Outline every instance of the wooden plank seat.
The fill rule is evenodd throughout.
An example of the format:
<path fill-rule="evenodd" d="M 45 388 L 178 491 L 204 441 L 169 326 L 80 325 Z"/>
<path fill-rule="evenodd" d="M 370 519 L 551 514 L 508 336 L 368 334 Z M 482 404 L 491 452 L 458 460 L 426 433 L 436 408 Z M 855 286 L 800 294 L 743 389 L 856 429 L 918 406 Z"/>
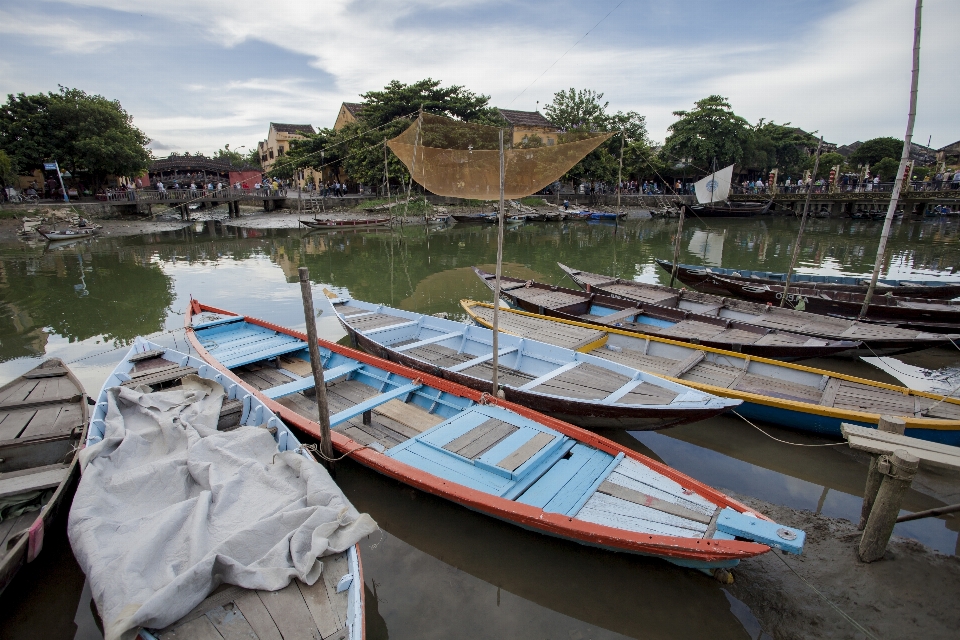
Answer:
<path fill-rule="evenodd" d="M 163 350 L 147 350 L 149 351 L 142 352 L 128 358 L 128 362 L 135 364 L 160 357 L 166 352 Z"/>
<path fill-rule="evenodd" d="M 546 326 L 541 319 L 510 313 L 500 313 L 499 318 L 499 331 L 521 337 L 545 342 L 561 347 L 575 350 L 604 338 L 606 331 L 559 323 L 550 323 Z M 475 305 L 472 310 L 477 316 L 487 322 L 492 322 L 493 309 Z"/>
<path fill-rule="evenodd" d="M 482 455 L 507 437 L 518 431 L 520 427 L 491 418 L 443 446 L 443 449 L 467 458 L 474 459 Z"/>
<path fill-rule="evenodd" d="M 627 308 L 606 316 L 597 317 L 595 320 L 603 324 L 612 326 L 617 323 L 620 323 L 628 318 L 632 319 L 643 312 L 639 309 L 635 308 Z"/>
<path fill-rule="evenodd" d="M 446 367 L 458 365 L 473 359 L 475 357 L 470 354 L 462 353 L 451 348 L 442 346 L 435 344 L 430 344 L 408 350 L 404 354 L 434 364 L 439 367 Z"/>
<path fill-rule="evenodd" d="M 591 351 L 592 355 L 637 369 L 657 375 L 664 375 L 678 364 L 676 360 L 660 356 L 648 355 L 636 350 L 624 349 L 618 351 L 602 348 Z"/>
<path fill-rule="evenodd" d="M 584 301 L 584 297 L 557 291 L 552 291 L 532 288 L 528 289 L 521 288 L 511 292 L 511 295 L 530 304 L 533 304 L 548 309 L 554 309 L 582 302 Z"/>
<path fill-rule="evenodd" d="M 662 304 L 665 306 L 673 306 L 678 296 L 673 293 L 639 289 L 628 284 L 613 284 L 611 285 L 602 285 L 603 289 L 615 295 L 626 299 L 655 304 Z"/>
<path fill-rule="evenodd" d="M 314 388 L 315 384 L 311 371 L 311 376 L 302 378 L 274 387 L 263 390 L 263 392 L 268 398 L 275 399 L 295 393 Z M 341 377 L 349 375 L 364 366 L 361 362 L 356 362 L 343 365 L 324 371 L 324 382 L 329 383 Z"/>
<path fill-rule="evenodd" d="M 541 393 L 592 400 L 602 400 L 618 390 L 631 380 L 630 377 L 587 363 L 581 363 L 578 367 L 567 370 L 543 382 L 532 389 Z"/>
<path fill-rule="evenodd" d="M 354 315 L 370 313 L 369 310 L 347 304 L 337 304 L 336 309 L 339 313 L 345 316 L 352 316 Z"/>
<path fill-rule="evenodd" d="M 396 325 L 408 323 L 411 321 L 406 318 L 380 313 L 373 313 L 361 317 L 348 319 L 348 324 L 355 329 L 363 333 Z"/>
<path fill-rule="evenodd" d="M 136 377 L 131 380 L 124 382 L 121 386 L 130 388 L 142 385 L 153 387 L 179 380 L 188 375 L 196 374 L 199 371 L 193 367 L 182 368 L 178 366 L 170 368 L 165 368 L 156 373 L 150 373 L 149 371 L 147 375 Z"/>
<path fill-rule="evenodd" d="M 395 350 L 401 352 L 418 348 L 432 344 L 445 341 L 450 339 L 462 337 L 465 333 L 462 331 L 458 332 L 453 332 L 444 334 L 427 339 L 414 342 L 400 346 L 395 346 L 391 345 Z"/>
<path fill-rule="evenodd" d="M 231 369 L 242 365 L 260 361 L 302 350 L 305 345 L 301 340 L 287 336 L 278 336 L 269 340 L 261 341 L 265 344 L 255 344 L 229 352 L 219 353 L 217 355 L 220 362 L 226 367 Z"/>
<path fill-rule="evenodd" d="M 70 465 L 56 464 L 40 467 L 36 467 L 24 470 L 0 474 L 0 499 L 8 498 L 25 493 L 55 488 L 65 479 Z"/>
<path fill-rule="evenodd" d="M 64 376 L 42 378 L 25 379 L 5 390 L 0 397 L 0 411 L 38 407 L 45 404 L 60 403 L 73 403 L 79 401 L 82 394 L 80 389 L 68 378 Z"/>
<path fill-rule="evenodd" d="M 340 577 L 349 573 L 346 553 L 323 557 L 323 572 L 313 586 L 295 579 L 282 589 L 272 592 L 245 589 L 228 585 L 221 586 L 183 618 L 156 633 L 159 640 L 347 640 L 348 591 L 336 592 Z"/>

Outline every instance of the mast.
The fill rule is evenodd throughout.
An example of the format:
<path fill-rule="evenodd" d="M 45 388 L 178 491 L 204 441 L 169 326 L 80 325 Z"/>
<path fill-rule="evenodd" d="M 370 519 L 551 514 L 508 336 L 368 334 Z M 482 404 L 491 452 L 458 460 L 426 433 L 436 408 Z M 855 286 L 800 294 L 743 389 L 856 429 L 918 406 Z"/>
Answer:
<path fill-rule="evenodd" d="M 415 136 L 413 152 L 410 170 L 410 177 L 408 182 L 406 202 L 404 208 L 404 218 L 406 218 L 408 206 L 410 201 L 413 177 L 415 171 L 416 161 L 416 155 L 421 134 L 422 128 L 422 124 L 423 106 L 421 105 L 418 117 L 418 128 Z"/>
<path fill-rule="evenodd" d="M 621 211 L 621 203 L 622 181 L 623 156 L 625 136 L 623 128 L 621 131 L 621 147 L 620 151 L 618 175 L 617 205 L 618 221 Z"/>
<path fill-rule="evenodd" d="M 794 269 L 799 251 L 808 215 L 812 189 L 808 189 L 802 214 L 800 227 L 795 244 L 789 268 L 786 275 L 783 294 L 781 298 L 779 306 L 783 307 L 786 300 L 789 289 L 792 273 Z M 823 136 L 821 136 L 817 148 L 813 172 L 814 178 L 817 174 L 822 146 L 823 140 Z"/>
<path fill-rule="evenodd" d="M 492 379 L 492 394 L 496 397 L 498 393 L 498 322 L 501 287 L 502 256 L 505 220 L 504 205 L 505 173 L 503 131 L 502 127 L 499 132 L 499 173 L 500 177 L 499 194 L 498 233 L 494 305 L 493 318 L 493 334 L 492 345 L 493 353 L 492 366 L 493 370 Z"/>
<path fill-rule="evenodd" d="M 685 214 L 687 207 L 686 203 L 681 202 L 680 209 L 680 215 L 674 251 L 673 262 L 673 266 L 671 272 L 671 278 L 669 286 L 673 288 L 678 268 L 678 258 L 682 232 Z"/>
<path fill-rule="evenodd" d="M 386 192 L 387 200 L 390 201 L 390 192 L 389 181 L 388 164 L 387 143 L 387 139 L 385 136 L 384 141 L 384 176 L 386 188 Z"/>
<path fill-rule="evenodd" d="M 915 8 L 915 19 L 913 57 L 910 102 L 907 125 L 901 158 L 879 243 L 876 261 L 869 286 L 859 315 L 859 319 L 865 318 L 874 293 L 879 274 L 884 261 L 886 247 L 889 236 L 893 218 L 897 207 L 906 169 L 909 162 L 916 111 L 918 87 L 922 4 L 922 0 L 917 0 Z"/>

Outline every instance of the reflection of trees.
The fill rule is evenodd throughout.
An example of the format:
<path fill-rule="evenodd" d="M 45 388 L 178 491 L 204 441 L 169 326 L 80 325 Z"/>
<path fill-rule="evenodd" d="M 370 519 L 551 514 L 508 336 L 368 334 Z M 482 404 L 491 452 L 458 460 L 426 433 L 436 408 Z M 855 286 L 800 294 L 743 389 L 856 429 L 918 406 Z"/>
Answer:
<path fill-rule="evenodd" d="M 74 342 L 101 335 L 108 341 L 125 343 L 137 336 L 161 330 L 166 311 L 173 299 L 172 281 L 157 265 L 141 259 L 136 253 L 119 254 L 112 252 L 81 253 L 75 249 L 26 256 L 8 255 L 2 257 L 3 278 L 0 282 L 0 300 L 11 313 L 0 326 L 4 339 L 0 358 L 6 359 L 41 352 L 43 342 L 36 333 L 36 328 L 45 328 Z"/>

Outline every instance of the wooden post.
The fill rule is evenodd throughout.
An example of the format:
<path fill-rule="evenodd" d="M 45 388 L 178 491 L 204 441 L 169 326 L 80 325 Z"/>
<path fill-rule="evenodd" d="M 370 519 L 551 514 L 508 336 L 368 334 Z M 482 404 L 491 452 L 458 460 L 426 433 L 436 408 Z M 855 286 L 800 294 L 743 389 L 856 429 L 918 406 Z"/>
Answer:
<path fill-rule="evenodd" d="M 328 405 L 325 390 L 324 376 L 317 338 L 316 319 L 311 288 L 309 278 L 309 271 L 307 267 L 298 268 L 309 347 L 310 360 L 315 386 L 315 398 L 318 408 L 318 423 L 320 427 L 320 433 L 322 461 L 331 473 L 335 473 L 335 465 L 333 461 L 334 453 L 332 444 Z"/>
<path fill-rule="evenodd" d="M 877 257 L 869 286 L 858 319 L 864 318 L 867 314 L 884 260 L 886 247 L 893 219 L 895 214 L 904 180 L 904 174 L 909 163 L 916 112 L 918 85 L 920 46 L 922 0 L 917 0 L 915 8 L 915 21 L 912 74 L 910 101 L 907 126 L 899 167 L 887 211 L 877 252 Z"/>
<path fill-rule="evenodd" d="M 779 306 L 783 307 L 786 301 L 792 275 L 801 246 L 802 239 L 808 215 L 812 189 L 807 191 L 799 229 L 789 267 L 786 276 L 783 294 L 781 298 Z M 823 141 L 823 136 L 821 136 L 817 148 L 814 167 L 814 176 L 817 174 Z"/>
<path fill-rule="evenodd" d="M 877 463 L 878 469 L 884 476 L 859 545 L 858 556 L 862 562 L 873 562 L 883 557 L 901 507 L 903 497 L 910 485 L 919 465 L 919 458 L 903 449 L 898 449 L 890 456 L 880 456 Z"/>
<path fill-rule="evenodd" d="M 386 190 L 386 195 L 388 202 L 390 199 L 389 175 L 388 168 L 387 140 L 385 136 L 384 141 L 384 171 Z"/>
<path fill-rule="evenodd" d="M 498 236 L 494 302 L 493 325 L 492 329 L 493 333 L 492 344 L 493 352 L 492 367 L 493 371 L 492 378 L 492 394 L 496 397 L 499 391 L 498 380 L 498 327 L 501 286 L 502 258 L 505 221 L 504 196 L 505 182 L 505 172 L 503 130 L 501 127 L 499 134 L 499 158 L 500 180 L 500 191 L 498 221 Z"/>
<path fill-rule="evenodd" d="M 686 204 L 681 203 L 680 208 L 680 214 L 673 258 L 673 266 L 671 272 L 671 278 L 669 286 L 673 288 L 678 268 L 678 259 L 682 232 L 686 209 Z"/>
<path fill-rule="evenodd" d="M 619 160 L 618 179 L 617 202 L 617 207 L 618 221 L 621 211 L 621 203 L 622 181 L 623 152 L 624 150 L 625 133 L 622 128 L 621 133 L 621 146 Z"/>
<path fill-rule="evenodd" d="M 876 499 L 883 477 L 878 468 L 878 455 L 874 454 L 871 457 L 863 500 L 860 520 L 858 524 L 858 529 L 863 530 L 866 524 Z M 904 435 L 906 423 L 902 418 L 885 415 L 880 417 L 878 424 L 878 431 Z"/>

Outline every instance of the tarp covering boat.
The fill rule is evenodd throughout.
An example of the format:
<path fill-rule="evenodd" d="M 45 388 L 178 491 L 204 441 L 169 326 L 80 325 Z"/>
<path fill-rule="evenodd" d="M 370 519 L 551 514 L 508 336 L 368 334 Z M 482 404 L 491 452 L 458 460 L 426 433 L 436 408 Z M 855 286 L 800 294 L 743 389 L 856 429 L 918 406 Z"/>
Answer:
<path fill-rule="evenodd" d="M 294 450 L 280 450 L 268 429 L 245 425 L 226 433 L 216 430 L 225 388 L 213 381 L 189 375 L 178 388 L 147 393 L 140 388 L 112 386 L 100 397 L 107 405 L 102 422 L 102 439 L 82 451 L 83 474 L 70 515 L 68 533 L 76 558 L 91 584 L 92 593 L 104 621 L 106 639 L 133 639 L 139 627 L 161 628 L 183 617 L 221 583 L 271 591 L 283 588 L 295 577 L 310 585 L 321 575 L 324 556 L 343 552 L 377 528 L 371 517 L 356 511 L 324 469 Z"/>

